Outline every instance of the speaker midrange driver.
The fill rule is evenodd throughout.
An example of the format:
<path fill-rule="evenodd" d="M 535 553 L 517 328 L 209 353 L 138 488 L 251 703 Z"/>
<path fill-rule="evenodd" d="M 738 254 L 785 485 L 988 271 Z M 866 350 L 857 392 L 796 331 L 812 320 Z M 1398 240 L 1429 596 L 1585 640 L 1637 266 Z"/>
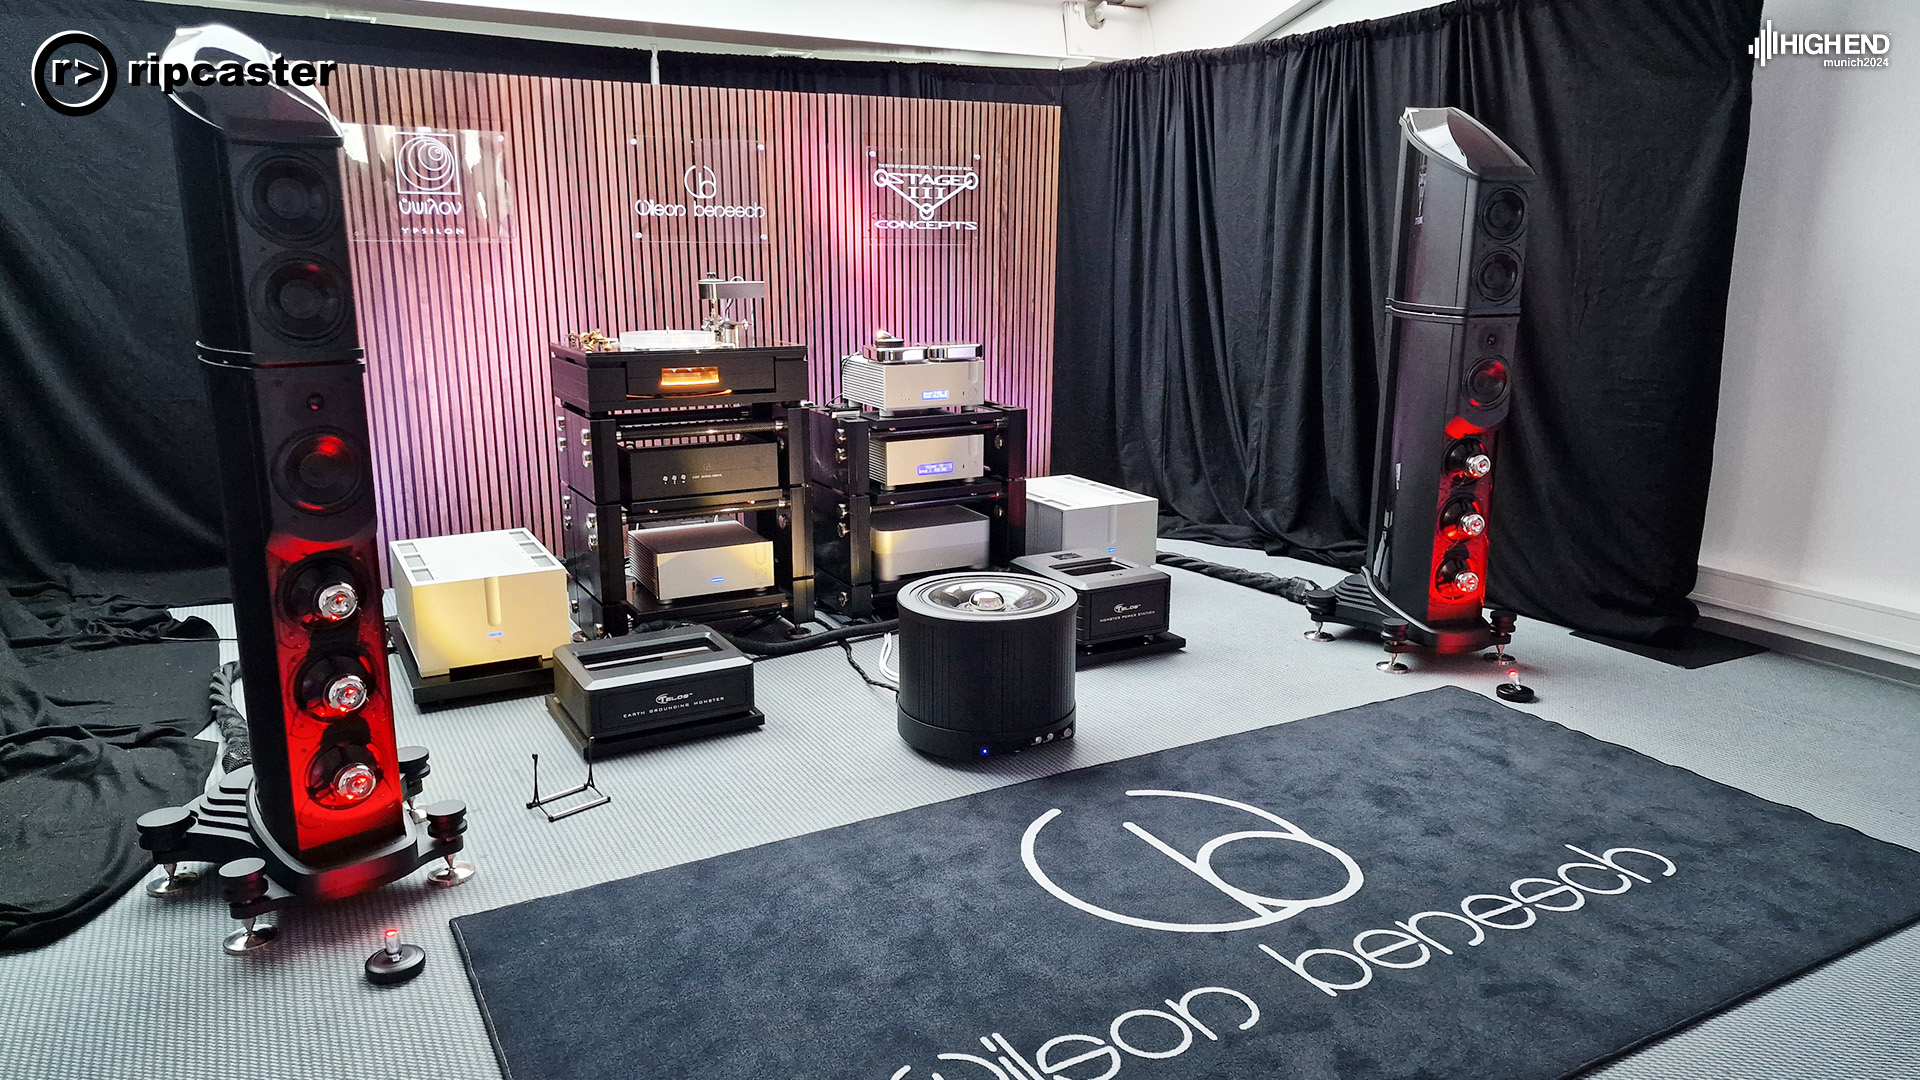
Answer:
<path fill-rule="evenodd" d="M 1044 579 L 1004 573 L 966 572 L 923 578 L 908 585 L 898 594 L 899 650 L 898 731 L 911 747 L 931 755 L 953 758 L 977 758 L 1013 752 L 1072 737 L 1075 725 L 1075 595 Z"/>

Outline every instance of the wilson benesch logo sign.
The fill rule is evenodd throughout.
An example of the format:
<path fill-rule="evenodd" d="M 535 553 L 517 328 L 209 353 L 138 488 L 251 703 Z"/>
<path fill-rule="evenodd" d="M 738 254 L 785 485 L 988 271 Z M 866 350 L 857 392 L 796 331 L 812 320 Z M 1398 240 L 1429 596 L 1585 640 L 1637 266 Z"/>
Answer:
<path fill-rule="evenodd" d="M 1083 822 L 1056 806 L 1033 820 L 1020 838 L 1020 859 L 1034 882 L 1053 898 L 1090 917 L 1136 930 L 1178 934 L 1253 934 L 1257 939 L 1289 919 L 1290 946 L 1252 939 L 1246 944 L 1273 963 L 1274 981 L 1232 987 L 1208 981 L 1178 994 L 1117 1002 L 1112 1020 L 1089 1030 L 1064 1032 L 1039 1041 L 1013 1040 L 998 1031 L 951 1033 L 958 1045 L 929 1062 L 893 1066 L 880 1075 L 890 1080 L 1101 1080 L 1233 1040 L 1262 1022 L 1261 1003 L 1292 992 L 1341 998 L 1367 988 L 1380 978 L 1445 961 L 1518 932 L 1551 933 L 1556 921 L 1679 872 L 1674 860 L 1641 847 L 1564 844 L 1561 852 L 1542 851 L 1536 876 L 1523 876 L 1457 900 L 1437 897 L 1426 907 L 1351 934 L 1351 924 L 1327 942 L 1328 909 L 1355 899 L 1365 887 L 1365 873 L 1351 855 L 1270 810 L 1219 796 L 1192 791 L 1130 790 L 1145 817 L 1172 800 L 1222 807 L 1245 820 L 1246 828 L 1227 826 L 1188 851 L 1132 820 Z M 1065 888 L 1046 864 L 1041 839 L 1057 821 L 1060 828 L 1118 830 L 1139 839 L 1138 858 L 1195 876 L 1224 909 L 1245 911 L 1244 918 L 1182 918 L 1173 911 L 1114 910 Z M 1281 881 L 1238 882 L 1222 866 L 1280 875 Z M 1321 884 L 1315 895 L 1289 896 L 1288 873 Z M 1243 856 L 1262 847 L 1279 858 L 1264 861 Z M 1063 854 L 1072 844 L 1056 838 L 1052 846 Z M 1116 878 L 1138 868 L 1112 868 Z"/>

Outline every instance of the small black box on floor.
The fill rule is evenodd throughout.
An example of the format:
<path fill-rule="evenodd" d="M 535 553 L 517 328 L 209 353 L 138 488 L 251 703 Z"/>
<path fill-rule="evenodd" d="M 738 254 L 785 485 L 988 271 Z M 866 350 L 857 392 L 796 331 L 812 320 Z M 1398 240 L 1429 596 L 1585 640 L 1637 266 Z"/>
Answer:
<path fill-rule="evenodd" d="M 1023 556 L 1012 561 L 1014 567 L 1063 585 L 1076 595 L 1076 640 L 1082 669 L 1110 659 L 1179 650 L 1186 641 L 1169 633 L 1171 577 L 1163 571 L 1107 555 L 1069 550 Z"/>
<path fill-rule="evenodd" d="M 718 634 L 707 628 L 684 628 L 564 645 L 555 654 L 554 716 L 584 754 L 590 745 L 595 757 L 661 743 L 760 726 L 765 719 L 753 706 L 753 662 Z"/>

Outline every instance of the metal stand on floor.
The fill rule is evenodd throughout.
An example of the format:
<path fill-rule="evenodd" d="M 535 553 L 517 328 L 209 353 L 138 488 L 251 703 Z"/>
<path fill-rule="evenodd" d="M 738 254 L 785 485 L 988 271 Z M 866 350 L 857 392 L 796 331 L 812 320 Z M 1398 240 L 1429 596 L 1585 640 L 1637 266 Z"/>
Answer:
<path fill-rule="evenodd" d="M 587 753 L 587 776 L 584 782 L 574 787 L 544 796 L 540 793 L 538 779 L 539 754 L 532 754 L 533 780 L 533 798 L 526 805 L 526 809 L 540 809 L 550 823 L 608 803 L 612 798 L 595 787 L 593 772 L 594 768 L 592 753 Z M 596 798 L 557 812 L 548 808 L 550 803 L 588 792 L 592 793 Z"/>

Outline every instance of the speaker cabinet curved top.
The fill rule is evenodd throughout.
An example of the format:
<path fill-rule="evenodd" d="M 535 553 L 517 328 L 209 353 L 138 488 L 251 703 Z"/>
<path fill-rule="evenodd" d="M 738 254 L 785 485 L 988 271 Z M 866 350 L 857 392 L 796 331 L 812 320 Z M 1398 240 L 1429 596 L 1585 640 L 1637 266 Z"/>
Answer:
<path fill-rule="evenodd" d="M 1488 630 L 1481 614 L 1488 577 L 1488 542 L 1497 436 L 1511 405 L 1521 291 L 1534 173 L 1512 148 L 1470 116 L 1456 109 L 1408 109 L 1404 115 L 1394 253 L 1387 304 L 1388 326 L 1368 559 L 1364 576 L 1376 604 L 1408 624 L 1411 639 L 1428 647 L 1470 649 L 1486 643 Z"/>
<path fill-rule="evenodd" d="M 234 364 L 267 365 L 338 361 L 359 358 L 338 154 L 343 134 L 322 100 L 309 88 L 293 86 L 186 86 L 173 90 L 171 115 L 190 268 L 199 315 L 201 349 Z M 239 54 L 258 45 L 221 26 L 208 26 L 182 35 L 201 34 L 200 47 Z M 220 41 L 222 30 L 236 40 Z"/>
<path fill-rule="evenodd" d="M 373 473 L 338 160 L 341 135 L 324 103 L 296 87 L 183 87 L 174 94 L 174 144 L 221 477 L 228 561 L 253 763 L 249 822 L 262 851 L 278 862 L 322 869 L 351 865 L 407 836 L 380 599 Z M 208 47 L 245 57 L 265 49 L 223 27 L 203 27 L 177 37 L 168 54 Z"/>

